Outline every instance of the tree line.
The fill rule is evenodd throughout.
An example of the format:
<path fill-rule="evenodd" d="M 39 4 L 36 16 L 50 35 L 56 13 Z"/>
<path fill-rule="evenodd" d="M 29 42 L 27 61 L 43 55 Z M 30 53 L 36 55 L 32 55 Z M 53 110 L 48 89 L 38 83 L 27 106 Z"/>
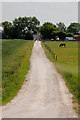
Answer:
<path fill-rule="evenodd" d="M 20 18 L 15 18 L 12 23 L 7 21 L 1 23 L 1 25 L 3 29 L 3 31 L 5 38 L 10 39 L 33 39 L 33 34 L 36 34 L 38 32 L 40 23 L 38 19 L 35 17 L 18 17 Z"/>
<path fill-rule="evenodd" d="M 7 21 L 2 22 L 0 25 L 2 26 L 3 30 L 3 38 L 10 39 L 22 39 L 31 40 L 33 39 L 33 35 L 38 33 L 42 33 L 41 34 L 43 37 L 43 39 L 51 39 L 56 37 L 57 36 L 61 39 L 65 39 L 65 37 L 71 37 L 75 35 L 75 34 L 80 35 L 80 23 L 71 23 L 67 28 L 64 23 L 60 22 L 56 24 L 56 25 L 50 22 L 45 22 L 41 27 L 40 25 L 40 21 L 35 17 L 18 17 L 20 18 L 15 18 L 12 23 Z"/>

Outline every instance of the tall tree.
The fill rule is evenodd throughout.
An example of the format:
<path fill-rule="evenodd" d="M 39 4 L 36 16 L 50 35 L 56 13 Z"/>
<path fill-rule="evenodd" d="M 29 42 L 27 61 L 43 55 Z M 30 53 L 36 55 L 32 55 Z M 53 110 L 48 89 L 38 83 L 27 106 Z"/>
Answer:
<path fill-rule="evenodd" d="M 12 38 L 13 28 L 13 26 L 11 22 L 5 21 L 6 22 L 2 22 L 1 25 L 3 28 L 4 33 L 7 39 L 8 38 Z"/>
<path fill-rule="evenodd" d="M 72 23 L 68 26 L 67 31 L 68 32 L 75 34 L 79 33 L 80 29 L 80 24 L 78 23 Z"/>
<path fill-rule="evenodd" d="M 3 28 L 4 32 L 6 36 L 6 38 L 12 38 L 23 39 L 27 39 L 28 37 L 28 40 L 30 35 L 30 39 L 34 37 L 32 37 L 33 35 L 33 34 L 37 33 L 39 31 L 39 27 L 40 23 L 38 19 L 35 17 L 18 17 L 20 18 L 15 18 L 13 21 L 13 23 L 7 22 L 9 21 L 2 22 L 2 24 L 1 24 Z"/>
<path fill-rule="evenodd" d="M 60 22 L 58 24 L 57 22 L 57 27 L 59 31 L 64 31 L 65 32 L 66 31 L 66 27 L 64 23 Z"/>
<path fill-rule="evenodd" d="M 52 35 L 53 31 L 57 31 L 57 30 L 56 26 L 51 23 L 47 23 L 49 22 L 46 23 L 46 22 L 43 24 L 44 25 L 40 27 L 40 31 L 44 38 L 47 39 L 45 38 L 51 39 L 53 37 L 53 33 Z"/>
<path fill-rule="evenodd" d="M 24 18 L 20 17 L 19 18 L 14 20 L 13 22 L 14 30 L 15 28 L 16 37 L 19 38 L 26 38 L 27 33 L 33 34 L 38 32 L 39 27 L 40 23 L 39 20 L 35 17 L 22 17 Z"/>

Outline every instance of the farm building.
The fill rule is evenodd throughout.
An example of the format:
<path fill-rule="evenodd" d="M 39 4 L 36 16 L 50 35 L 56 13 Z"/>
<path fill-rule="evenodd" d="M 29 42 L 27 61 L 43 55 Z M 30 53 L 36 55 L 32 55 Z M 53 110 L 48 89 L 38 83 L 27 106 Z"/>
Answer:
<path fill-rule="evenodd" d="M 80 35 L 75 35 L 75 38 L 78 42 L 80 39 Z"/>
<path fill-rule="evenodd" d="M 75 41 L 75 38 L 73 37 L 66 37 L 65 40 L 70 41 Z"/>
<path fill-rule="evenodd" d="M 42 36 L 39 32 L 38 34 L 34 34 L 33 36 L 34 40 L 39 39 L 43 38 L 42 37 Z"/>

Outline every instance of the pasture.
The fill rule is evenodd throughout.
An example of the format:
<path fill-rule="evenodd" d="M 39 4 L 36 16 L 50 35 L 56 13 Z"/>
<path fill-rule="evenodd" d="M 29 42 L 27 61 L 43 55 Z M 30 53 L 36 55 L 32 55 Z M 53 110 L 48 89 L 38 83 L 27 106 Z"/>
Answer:
<path fill-rule="evenodd" d="M 25 79 L 25 77 L 27 73 L 30 68 L 30 64 L 29 60 L 30 58 L 33 45 L 33 42 L 29 40 L 18 40 L 20 39 L 16 40 L 16 39 L 11 40 L 5 39 L 7 40 L 2 40 L 2 94 L 3 92 L 2 97 L 2 104 L 6 104 L 7 103 L 12 99 L 13 99 L 14 96 L 16 96 L 23 83 Z"/>
<path fill-rule="evenodd" d="M 69 90 L 73 95 L 73 101 L 76 102 L 77 102 L 78 98 L 78 42 L 61 42 L 57 41 L 59 42 L 46 42 L 46 43 L 51 50 L 52 51 L 57 55 L 57 61 L 54 60 L 53 57 L 48 50 L 44 45 L 44 43 L 42 43 L 42 45 L 48 58 L 54 63 L 57 70 L 62 76 L 63 77 L 65 81 L 67 86 L 68 86 Z M 66 44 L 66 47 L 59 47 L 59 46 L 61 43 Z"/>

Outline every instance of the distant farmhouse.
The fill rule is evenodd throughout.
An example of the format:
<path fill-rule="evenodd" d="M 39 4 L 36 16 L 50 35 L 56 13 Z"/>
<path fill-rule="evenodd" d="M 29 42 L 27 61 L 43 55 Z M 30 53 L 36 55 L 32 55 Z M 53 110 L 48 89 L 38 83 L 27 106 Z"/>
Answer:
<path fill-rule="evenodd" d="M 42 37 L 42 36 L 39 32 L 38 34 L 34 34 L 33 37 L 34 40 L 39 39 L 43 38 Z"/>

